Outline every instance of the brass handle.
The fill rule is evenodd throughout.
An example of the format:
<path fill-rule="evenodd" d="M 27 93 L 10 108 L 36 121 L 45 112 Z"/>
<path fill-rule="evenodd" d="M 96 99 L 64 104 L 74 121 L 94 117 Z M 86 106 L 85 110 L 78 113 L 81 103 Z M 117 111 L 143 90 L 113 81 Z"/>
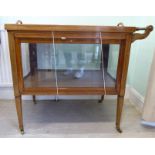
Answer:
<path fill-rule="evenodd" d="M 151 25 L 148 26 L 143 28 L 136 28 L 137 32 L 139 30 L 147 30 L 148 29 L 152 31 L 153 30 L 153 26 Z"/>
<path fill-rule="evenodd" d="M 17 20 L 16 24 L 23 24 L 21 20 Z"/>
<path fill-rule="evenodd" d="M 116 25 L 119 27 L 123 27 L 125 25 L 121 22 Z"/>
<path fill-rule="evenodd" d="M 140 40 L 145 38 L 149 35 L 152 30 L 153 32 L 153 27 L 154 26 L 150 25 L 145 28 L 136 28 L 136 31 L 143 30 L 144 30 L 144 33 L 140 34 L 141 33 L 134 33 L 132 38 L 132 42 L 134 42 L 136 40 Z"/>

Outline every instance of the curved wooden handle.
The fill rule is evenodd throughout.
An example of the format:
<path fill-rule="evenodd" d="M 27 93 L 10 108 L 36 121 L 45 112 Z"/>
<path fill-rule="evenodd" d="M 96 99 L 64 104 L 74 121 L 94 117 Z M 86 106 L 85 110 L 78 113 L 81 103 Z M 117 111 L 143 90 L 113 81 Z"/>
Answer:
<path fill-rule="evenodd" d="M 134 40 L 139 40 L 144 39 L 149 35 L 152 30 L 153 32 L 153 27 L 154 26 L 150 25 L 145 28 L 136 28 L 137 31 L 142 30 L 146 31 L 145 32 L 141 34 L 139 33 L 134 33 L 132 38 L 132 42 L 136 41 Z"/>

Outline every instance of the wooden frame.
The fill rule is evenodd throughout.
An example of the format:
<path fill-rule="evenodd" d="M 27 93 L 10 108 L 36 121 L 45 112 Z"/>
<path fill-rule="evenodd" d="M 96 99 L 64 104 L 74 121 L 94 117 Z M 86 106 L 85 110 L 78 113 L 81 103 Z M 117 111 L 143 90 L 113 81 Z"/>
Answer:
<path fill-rule="evenodd" d="M 54 95 L 57 93 L 55 88 L 48 87 L 36 88 L 24 88 L 23 76 L 20 47 L 22 42 L 29 43 L 47 43 L 51 42 L 51 36 L 53 31 L 55 34 L 55 43 L 70 43 L 68 42 L 76 43 L 87 43 L 87 41 L 90 43 L 100 43 L 99 37 L 100 33 L 102 38 L 102 43 L 107 44 L 120 44 L 120 49 L 117 70 L 116 87 L 106 87 L 105 89 L 101 87 L 93 87 L 95 88 L 87 87 L 59 87 L 59 95 L 85 95 L 89 94 L 96 95 L 102 95 L 100 102 L 104 99 L 105 91 L 106 88 L 106 95 L 118 95 L 117 103 L 116 126 L 117 131 L 122 132 L 120 128 L 120 123 L 124 97 L 128 66 L 129 62 L 130 52 L 131 43 L 136 40 L 146 38 L 153 29 L 153 27 L 149 26 L 145 28 L 127 27 L 122 25 L 114 26 L 78 26 L 56 25 L 26 25 L 21 23 L 19 24 L 6 24 L 5 27 L 8 32 L 9 39 L 10 55 L 11 61 L 13 82 L 15 99 L 20 131 L 24 133 L 23 121 L 22 114 L 22 110 L 21 95 L 33 95 L 33 99 L 35 102 L 35 95 Z M 134 33 L 139 30 L 143 30 L 146 31 L 142 34 Z M 62 40 L 61 38 L 62 36 L 68 39 Z"/>

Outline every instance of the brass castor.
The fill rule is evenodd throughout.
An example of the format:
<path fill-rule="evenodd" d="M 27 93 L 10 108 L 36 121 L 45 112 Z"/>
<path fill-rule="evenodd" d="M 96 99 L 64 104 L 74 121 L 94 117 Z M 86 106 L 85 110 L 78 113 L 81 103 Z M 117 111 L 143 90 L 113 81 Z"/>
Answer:
<path fill-rule="evenodd" d="M 122 133 L 122 129 L 121 131 L 120 127 L 116 127 L 116 130 L 120 133 Z"/>
<path fill-rule="evenodd" d="M 37 104 L 36 100 L 36 96 L 35 95 L 31 96 L 33 97 L 33 103 L 36 104 Z"/>
<path fill-rule="evenodd" d="M 102 103 L 104 99 L 104 95 L 102 95 L 100 100 L 98 100 L 98 103 Z"/>
<path fill-rule="evenodd" d="M 24 135 L 24 129 L 20 129 L 21 136 L 22 135 Z"/>

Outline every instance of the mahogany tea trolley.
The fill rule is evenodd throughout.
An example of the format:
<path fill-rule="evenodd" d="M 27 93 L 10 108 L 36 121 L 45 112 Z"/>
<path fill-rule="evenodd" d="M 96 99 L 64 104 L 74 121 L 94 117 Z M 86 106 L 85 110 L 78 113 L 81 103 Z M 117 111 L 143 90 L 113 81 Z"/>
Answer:
<path fill-rule="evenodd" d="M 103 101 L 105 95 L 117 95 L 116 122 L 116 128 L 118 132 L 122 132 L 120 127 L 121 115 L 123 106 L 125 91 L 131 44 L 135 41 L 146 38 L 153 29 L 153 26 L 148 26 L 144 28 L 132 27 L 127 27 L 120 23 L 116 26 L 95 26 L 63 25 L 36 25 L 22 24 L 22 21 L 15 24 L 6 24 L 5 27 L 8 33 L 10 53 L 15 100 L 17 113 L 18 116 L 19 128 L 22 134 L 24 133 L 22 110 L 22 104 L 21 95 L 32 95 L 34 103 L 36 103 L 36 95 L 54 95 L 58 98 L 59 95 L 101 95 L 99 102 Z M 138 34 L 136 31 L 145 31 Z"/>

